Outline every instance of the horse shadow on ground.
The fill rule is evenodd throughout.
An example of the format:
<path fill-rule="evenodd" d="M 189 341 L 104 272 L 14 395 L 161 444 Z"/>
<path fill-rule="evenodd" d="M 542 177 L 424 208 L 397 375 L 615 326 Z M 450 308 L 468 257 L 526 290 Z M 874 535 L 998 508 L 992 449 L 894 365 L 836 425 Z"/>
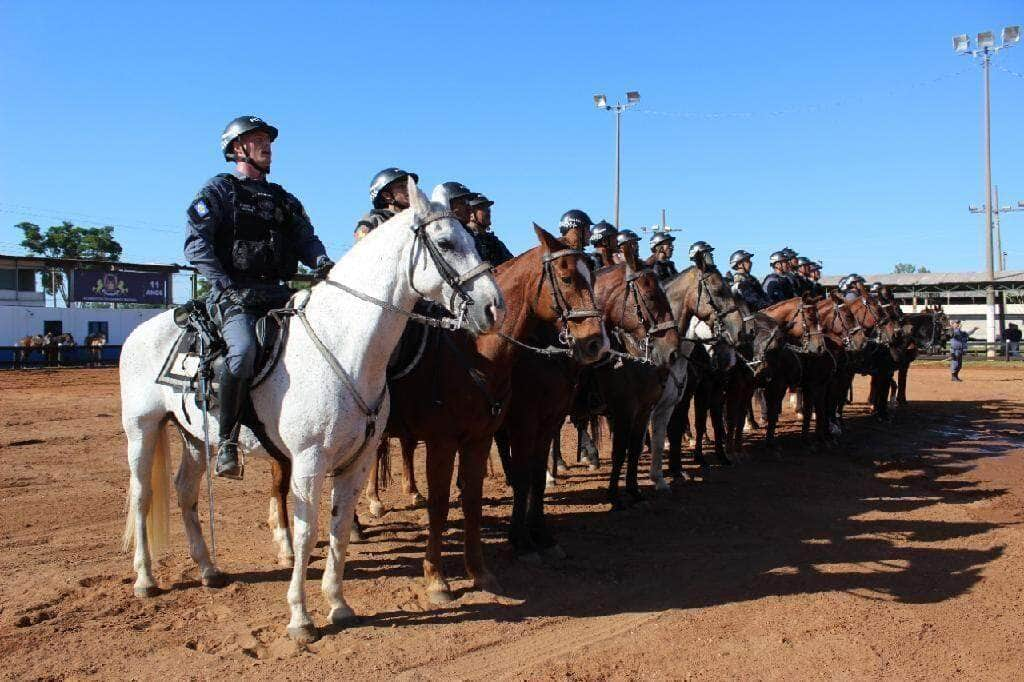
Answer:
<path fill-rule="evenodd" d="M 709 482 L 676 484 L 671 494 L 658 495 L 646 487 L 648 501 L 625 512 L 606 512 L 604 488 L 574 489 L 573 481 L 604 479 L 608 474 L 575 467 L 564 484 L 547 495 L 548 524 L 568 556 L 564 560 L 537 565 L 515 559 L 505 540 L 508 495 L 485 507 L 484 534 L 487 563 L 503 585 L 503 595 L 523 601 L 519 604 L 465 602 L 429 611 L 380 611 L 363 621 L 377 626 L 488 620 L 512 622 L 543 616 L 584 617 L 705 607 L 768 597 L 841 591 L 866 599 L 906 603 L 936 603 L 964 594 L 980 581 L 983 567 L 1001 557 L 1005 549 L 979 537 L 1013 521 L 928 518 L 928 508 L 996 500 L 1009 491 L 966 480 L 946 480 L 976 468 L 979 462 L 1024 447 L 1024 436 L 1016 419 L 1024 419 L 1024 408 L 1012 402 L 915 402 L 899 411 L 895 424 L 880 426 L 862 412 L 847 418 L 850 435 L 841 451 L 801 455 L 794 432 L 782 437 L 789 453 L 780 460 L 759 459 L 755 440 L 751 462 L 728 468 L 716 466 Z M 362 545 L 346 564 L 346 579 L 404 576 L 422 585 L 422 559 L 426 536 L 422 523 L 384 519 L 366 527 L 375 545 Z M 463 577 L 460 524 L 450 524 L 445 537 L 445 569 L 457 581 Z M 970 539 L 974 548 L 948 548 L 949 541 Z M 915 519 L 898 517 L 914 511 Z"/>

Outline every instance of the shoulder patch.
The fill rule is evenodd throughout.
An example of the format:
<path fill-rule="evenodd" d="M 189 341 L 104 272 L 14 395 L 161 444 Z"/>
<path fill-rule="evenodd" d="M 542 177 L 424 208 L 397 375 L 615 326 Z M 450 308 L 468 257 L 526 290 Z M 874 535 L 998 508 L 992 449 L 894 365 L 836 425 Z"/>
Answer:
<path fill-rule="evenodd" d="M 209 210 L 204 200 L 200 199 L 195 202 L 194 206 L 196 213 L 200 218 L 205 218 L 209 214 Z"/>

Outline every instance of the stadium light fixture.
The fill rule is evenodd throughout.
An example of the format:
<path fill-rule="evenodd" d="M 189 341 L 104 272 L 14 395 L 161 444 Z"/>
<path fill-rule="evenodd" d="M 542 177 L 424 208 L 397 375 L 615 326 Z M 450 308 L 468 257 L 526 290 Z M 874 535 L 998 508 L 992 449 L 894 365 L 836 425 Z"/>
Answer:
<path fill-rule="evenodd" d="M 595 94 L 593 97 L 594 102 L 596 107 L 604 109 L 608 108 L 607 104 L 607 100 L 604 94 Z"/>
<path fill-rule="evenodd" d="M 987 31 L 978 33 L 976 39 L 978 47 L 982 49 L 994 47 L 995 43 L 994 39 L 994 35 L 992 31 Z"/>
<path fill-rule="evenodd" d="M 970 37 L 966 34 L 961 34 L 953 37 L 953 48 L 956 53 L 961 54 L 968 52 L 970 49 Z"/>
<path fill-rule="evenodd" d="M 628 91 L 626 94 L 627 98 L 627 102 L 632 103 L 637 103 L 640 99 L 640 95 L 638 91 Z"/>
<path fill-rule="evenodd" d="M 1002 44 L 1008 44 L 1017 43 L 1020 38 L 1020 25 L 1006 26 L 1002 30 Z"/>
<path fill-rule="evenodd" d="M 614 112 L 616 119 L 615 168 L 614 204 L 614 224 L 617 230 L 620 226 L 619 217 L 620 177 L 621 122 L 622 112 L 636 105 L 640 99 L 639 91 L 626 91 L 626 103 L 617 102 L 613 105 L 609 104 L 604 94 L 595 94 L 593 98 L 596 107 Z"/>

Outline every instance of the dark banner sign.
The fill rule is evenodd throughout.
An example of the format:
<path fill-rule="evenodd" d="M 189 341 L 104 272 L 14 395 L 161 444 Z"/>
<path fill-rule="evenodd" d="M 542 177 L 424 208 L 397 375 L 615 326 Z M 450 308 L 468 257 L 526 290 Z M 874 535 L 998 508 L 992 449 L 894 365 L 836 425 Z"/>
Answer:
<path fill-rule="evenodd" d="M 86 302 L 135 303 L 166 305 L 168 301 L 169 283 L 169 275 L 164 273 L 130 272 L 77 269 L 73 271 L 72 284 L 72 300 Z"/>

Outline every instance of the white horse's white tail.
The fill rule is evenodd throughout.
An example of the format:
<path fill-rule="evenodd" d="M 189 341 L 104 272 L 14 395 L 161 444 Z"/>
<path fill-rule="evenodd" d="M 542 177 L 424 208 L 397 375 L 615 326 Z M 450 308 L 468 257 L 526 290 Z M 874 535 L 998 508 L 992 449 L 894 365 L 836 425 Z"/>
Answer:
<path fill-rule="evenodd" d="M 151 556 L 159 557 L 169 545 L 169 532 L 170 498 L 169 443 L 166 425 L 161 425 L 158 429 L 152 461 L 150 475 L 152 494 L 150 507 L 146 517 L 146 535 Z M 132 482 L 129 487 L 128 496 L 127 515 L 123 538 L 123 551 L 130 552 L 134 548 L 135 526 L 135 512 L 133 501 Z"/>

